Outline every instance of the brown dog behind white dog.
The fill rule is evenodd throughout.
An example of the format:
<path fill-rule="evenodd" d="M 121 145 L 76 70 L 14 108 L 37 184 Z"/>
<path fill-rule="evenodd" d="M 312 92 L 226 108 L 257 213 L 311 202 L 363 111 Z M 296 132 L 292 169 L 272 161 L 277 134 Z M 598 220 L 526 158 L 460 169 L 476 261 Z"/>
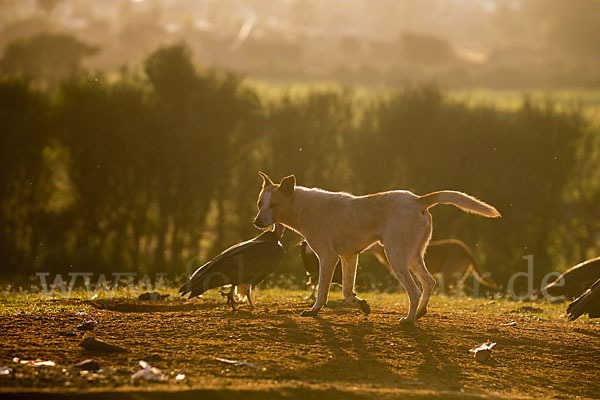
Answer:
<path fill-rule="evenodd" d="M 319 258 L 320 268 L 317 298 L 311 310 L 304 310 L 302 316 L 316 316 L 327 301 L 333 273 L 338 256 L 342 262 L 343 294 L 347 301 L 355 305 L 367 315 L 370 311 L 369 304 L 354 293 L 358 254 L 377 240 L 383 244 L 387 258 L 396 276 L 406 289 L 410 301 L 408 315 L 400 321 L 411 323 L 426 314 L 428 302 L 436 281 L 427 270 L 422 256 L 432 235 L 432 219 L 428 209 L 438 204 L 452 204 L 465 211 L 493 218 L 501 215 L 495 208 L 464 193 L 446 190 L 419 196 L 407 191 L 392 191 L 363 196 L 355 196 L 340 192 L 330 192 L 320 189 L 297 186 L 294 175 L 283 178 L 279 184 L 274 184 L 266 174 L 259 172 L 264 181 L 258 199 L 258 213 L 254 221 L 257 227 L 264 228 L 278 222 L 302 235 Z M 411 269 L 423 287 L 423 294 L 415 283 L 410 273 Z"/>
<path fill-rule="evenodd" d="M 474 288 L 478 288 L 481 284 L 489 290 L 497 290 L 499 287 L 497 283 L 489 277 L 490 272 L 481 273 L 479 267 L 471 250 L 465 243 L 457 239 L 444 239 L 446 240 L 431 241 L 428 245 L 424 258 L 428 271 L 433 275 L 439 275 L 440 293 L 449 294 L 452 287 L 456 294 L 460 294 L 467 278 L 472 274 L 474 278 Z M 319 262 L 317 256 L 304 239 L 297 245 L 300 247 L 303 264 L 310 279 L 309 283 L 314 287 L 309 299 L 316 300 L 315 294 L 319 276 Z M 391 269 L 383 247 L 380 243 L 376 242 L 364 250 L 361 254 L 369 254 L 373 256 L 383 265 Z M 342 284 L 341 270 L 337 263 L 332 283 Z"/>

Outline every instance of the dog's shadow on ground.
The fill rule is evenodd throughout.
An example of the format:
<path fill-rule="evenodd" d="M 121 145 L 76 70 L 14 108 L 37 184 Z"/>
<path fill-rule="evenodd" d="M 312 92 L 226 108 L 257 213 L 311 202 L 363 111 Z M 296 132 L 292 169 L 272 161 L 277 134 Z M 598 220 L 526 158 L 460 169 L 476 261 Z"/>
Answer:
<path fill-rule="evenodd" d="M 413 345 L 417 352 L 423 357 L 423 361 L 418 368 L 418 375 L 420 380 L 424 382 L 439 382 L 443 387 L 457 390 L 462 387 L 462 368 L 451 360 L 451 354 L 446 354 L 457 350 L 440 344 L 442 335 L 451 335 L 452 332 L 445 332 L 434 331 L 420 326 L 418 320 L 417 325 L 407 325 L 400 328 L 408 341 Z"/>
<path fill-rule="evenodd" d="M 278 340 L 288 344 L 304 346 L 319 343 L 324 354 L 318 362 L 308 362 L 309 367 L 295 369 L 290 376 L 299 378 L 312 377 L 316 380 L 321 376 L 343 376 L 354 382 L 366 383 L 385 382 L 399 385 L 430 384 L 435 381 L 446 388 L 461 388 L 462 369 L 450 360 L 450 352 L 456 349 L 448 349 L 439 344 L 443 335 L 452 334 L 441 330 L 431 323 L 424 327 L 421 320 L 415 325 L 402 325 L 398 320 L 400 314 L 391 316 L 386 313 L 368 317 L 363 316 L 357 309 L 343 300 L 332 300 L 317 317 L 299 318 L 300 311 L 310 308 L 310 302 L 260 305 L 254 311 L 243 305 L 233 312 L 226 303 L 217 300 L 156 302 L 141 302 L 129 300 L 113 300 L 91 304 L 97 308 L 128 313 L 133 312 L 150 312 L 219 310 L 216 315 L 229 320 L 233 323 L 261 319 L 270 320 L 272 325 L 268 330 L 277 332 Z M 399 353 L 409 353 L 415 367 L 409 370 L 396 367 L 393 358 L 407 356 Z M 385 341 L 396 341 L 393 348 Z M 429 314 L 423 319 L 436 318 Z"/>
<path fill-rule="evenodd" d="M 462 368 L 451 361 L 453 349 L 448 349 L 441 345 L 443 335 L 450 333 L 437 330 L 432 330 L 418 325 L 403 325 L 394 317 L 382 324 L 378 316 L 371 318 L 365 317 L 344 301 L 328 303 L 329 314 L 321 313 L 318 317 L 301 319 L 276 314 L 270 318 L 281 319 L 286 332 L 283 339 L 293 343 L 299 340 L 304 343 L 317 342 L 324 344 L 329 354 L 315 365 L 294 371 L 296 376 L 315 376 L 315 372 L 321 372 L 323 376 L 344 376 L 353 382 L 370 384 L 386 382 L 401 386 L 428 385 L 435 381 L 444 388 L 459 389 L 462 385 Z M 395 357 L 413 357 L 415 368 L 398 368 L 391 359 Z M 388 343 L 386 330 L 393 330 L 396 344 Z M 424 318 L 435 318 L 433 315 Z"/>

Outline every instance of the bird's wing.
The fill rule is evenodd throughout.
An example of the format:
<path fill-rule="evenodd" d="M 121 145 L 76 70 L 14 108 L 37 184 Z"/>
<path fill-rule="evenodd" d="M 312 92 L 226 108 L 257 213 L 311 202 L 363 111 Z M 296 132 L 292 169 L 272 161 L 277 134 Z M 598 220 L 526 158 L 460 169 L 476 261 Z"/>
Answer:
<path fill-rule="evenodd" d="M 570 321 L 577 319 L 582 315 L 587 313 L 592 317 L 600 317 L 600 278 L 583 294 L 569 305 L 567 309 L 567 313 Z"/>
<path fill-rule="evenodd" d="M 256 242 L 254 239 L 243 242 L 239 243 L 230 247 L 222 252 L 210 261 L 206 263 L 195 271 L 191 278 L 193 278 L 196 274 L 200 273 L 203 269 L 213 263 L 217 263 L 226 258 L 234 257 L 241 252 L 242 252 Z"/>
<path fill-rule="evenodd" d="M 250 240 L 232 246 L 221 253 L 214 258 L 197 269 L 191 276 L 187 282 L 182 285 L 179 291 L 182 295 L 199 290 L 207 276 L 217 275 L 221 269 L 225 269 L 226 271 L 233 272 L 238 255 L 253 244 L 254 240 Z M 218 285 L 215 277 L 215 281 L 212 287 L 208 287 L 200 293 L 195 294 L 194 297 L 209 289 L 227 284 L 225 283 Z"/>
<path fill-rule="evenodd" d="M 184 295 L 190 292 L 190 298 L 199 295 L 210 289 L 230 284 L 235 285 L 246 283 L 254 284 L 258 283 L 277 266 L 283 255 L 283 249 L 280 245 L 269 242 L 252 240 L 232 247 L 224 252 L 208 263 L 199 268 L 192 276 L 189 281 L 180 288 L 180 292 Z M 267 271 L 263 269 L 271 264 L 275 265 Z M 256 282 L 258 276 L 263 276 L 260 280 Z"/>
<path fill-rule="evenodd" d="M 248 254 L 247 259 L 246 267 L 249 272 L 248 275 L 249 283 L 256 285 L 260 283 L 271 273 L 275 270 L 280 263 L 285 253 L 283 247 L 277 242 L 258 242 L 257 245 L 252 247 L 252 254 Z"/>

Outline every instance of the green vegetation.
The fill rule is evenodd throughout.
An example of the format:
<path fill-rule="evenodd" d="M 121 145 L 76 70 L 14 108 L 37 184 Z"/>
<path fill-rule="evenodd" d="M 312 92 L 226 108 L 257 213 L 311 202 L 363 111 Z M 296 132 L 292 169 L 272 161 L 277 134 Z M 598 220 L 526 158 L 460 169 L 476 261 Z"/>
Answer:
<path fill-rule="evenodd" d="M 596 124 L 600 124 L 600 89 L 584 89 L 544 90 L 540 89 L 524 90 L 492 89 L 480 88 L 478 89 L 440 89 L 449 99 L 475 107 L 488 106 L 501 110 L 514 111 L 522 107 L 525 101 L 529 101 L 538 104 L 551 103 L 559 112 L 581 112 L 585 118 Z M 258 92 L 263 100 L 271 102 L 284 95 L 297 96 L 305 96 L 314 90 L 335 91 L 351 90 L 355 101 L 361 105 L 384 95 L 390 95 L 399 90 L 383 87 L 373 87 L 361 85 L 353 86 L 345 86 L 333 81 L 307 84 L 308 83 L 275 83 L 261 80 L 249 79 L 247 83 Z"/>
<path fill-rule="evenodd" d="M 185 45 L 177 45 L 158 49 L 145 60 L 143 74 L 123 74 L 109 82 L 101 75 L 74 76 L 57 86 L 42 88 L 18 79 L 3 79 L 0 83 L 1 168 L 0 255 L 4 261 L 3 274 L 31 276 L 38 271 L 111 273 L 115 272 L 166 273 L 171 277 L 186 274 L 228 245 L 257 234 L 251 224 L 260 180 L 256 172 L 263 169 L 276 179 L 295 172 L 299 184 L 360 194 L 402 188 L 421 194 L 442 189 L 462 190 L 495 205 L 502 213 L 503 219 L 494 221 L 466 216 L 448 206 L 434 209 L 434 239 L 457 237 L 472 245 L 483 267 L 501 282 L 527 266 L 523 256 L 533 254 L 537 285 L 547 271 L 560 270 L 596 254 L 599 246 L 594 234 L 599 229 L 598 126 L 589 121 L 582 110 L 566 108 L 565 103 L 531 97 L 517 106 L 497 106 L 476 96 L 471 100 L 428 86 L 381 92 L 333 88 L 261 89 L 234 74 L 196 68 Z M 274 280 L 287 275 L 287 284 L 298 287 L 305 278 L 297 257 L 291 255 Z M 387 290 L 390 285 L 389 272 L 370 268 L 363 288 Z M 293 255 L 298 237 L 286 236 L 286 246 Z"/>
<path fill-rule="evenodd" d="M 579 89 L 557 90 L 548 91 L 544 90 L 531 90 L 527 91 L 507 90 L 474 89 L 472 90 L 458 90 L 449 92 L 450 96 L 460 101 L 464 101 L 474 106 L 485 105 L 491 105 L 501 109 L 512 110 L 518 110 L 522 105 L 524 100 L 528 99 L 537 103 L 549 102 L 556 106 L 559 111 L 569 112 L 575 110 L 580 111 L 584 116 L 595 124 L 600 126 L 600 90 L 588 89 Z"/>
<path fill-rule="evenodd" d="M 17 40 L 8 45 L 0 62 L 0 68 L 6 75 L 17 75 L 32 78 L 41 79 L 47 82 L 56 83 L 81 70 L 82 59 L 96 53 L 99 49 L 78 40 L 74 37 L 66 34 L 42 33 L 29 38 Z"/>

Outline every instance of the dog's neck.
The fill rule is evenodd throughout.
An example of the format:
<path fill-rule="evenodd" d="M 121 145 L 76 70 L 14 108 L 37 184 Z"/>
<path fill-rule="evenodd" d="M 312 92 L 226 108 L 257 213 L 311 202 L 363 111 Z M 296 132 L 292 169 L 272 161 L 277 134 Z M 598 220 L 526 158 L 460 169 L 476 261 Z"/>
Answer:
<path fill-rule="evenodd" d="M 301 189 L 300 187 L 296 187 L 292 198 L 290 207 L 288 211 L 280 216 L 278 221 L 288 228 L 298 233 L 301 233 L 299 227 L 298 221 L 299 209 L 299 204 L 303 203 L 300 199 L 302 198 Z"/>
<path fill-rule="evenodd" d="M 324 192 L 320 189 L 312 188 L 308 188 L 301 186 L 296 186 L 294 192 L 292 199 L 290 212 L 283 216 L 279 222 L 298 233 L 305 236 L 302 215 L 306 213 L 310 203 L 310 198 L 312 194 L 319 191 Z"/>

